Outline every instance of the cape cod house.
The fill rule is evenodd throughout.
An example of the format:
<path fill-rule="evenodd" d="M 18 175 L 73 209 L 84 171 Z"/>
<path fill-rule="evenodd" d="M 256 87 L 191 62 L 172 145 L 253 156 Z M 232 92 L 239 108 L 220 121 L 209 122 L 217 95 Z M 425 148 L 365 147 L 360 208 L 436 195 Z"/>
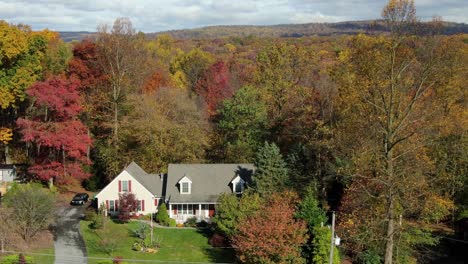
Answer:
<path fill-rule="evenodd" d="M 138 214 L 145 214 L 157 212 L 158 206 L 164 201 L 168 208 L 169 216 L 179 223 L 183 223 L 189 218 L 196 217 L 198 221 L 204 220 L 208 221 L 214 215 L 218 197 L 223 193 L 232 193 L 241 194 L 244 190 L 245 186 L 251 182 L 254 169 L 254 164 L 169 164 L 167 175 L 161 174 L 148 174 L 133 162 L 99 193 L 96 195 L 98 207 L 104 206 L 110 214 L 118 212 L 119 193 L 126 192 L 134 193 L 138 201 Z"/>
<path fill-rule="evenodd" d="M 95 196 L 97 200 L 98 209 L 105 205 L 105 208 L 109 214 L 115 214 L 118 212 L 119 204 L 119 194 L 129 192 L 135 194 L 137 201 L 137 214 L 144 214 L 155 213 L 163 197 L 163 188 L 165 179 L 165 175 L 161 174 L 148 174 L 134 162 L 132 162 L 115 178 Z"/>
<path fill-rule="evenodd" d="M 189 218 L 196 217 L 198 221 L 204 220 L 207 221 L 214 215 L 218 197 L 223 193 L 232 193 L 241 194 L 244 190 L 246 184 L 251 182 L 251 178 L 254 170 L 253 164 L 169 164 L 168 170 L 166 200 L 168 206 L 169 216 L 174 219 L 179 223 L 184 222 Z"/>

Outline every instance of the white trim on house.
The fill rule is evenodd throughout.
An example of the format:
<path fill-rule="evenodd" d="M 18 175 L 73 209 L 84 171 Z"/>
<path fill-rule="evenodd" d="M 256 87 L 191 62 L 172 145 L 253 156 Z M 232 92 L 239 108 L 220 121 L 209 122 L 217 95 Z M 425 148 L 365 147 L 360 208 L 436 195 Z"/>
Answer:
<path fill-rule="evenodd" d="M 232 192 L 238 194 L 242 194 L 244 190 L 245 186 L 245 182 L 239 175 L 231 181 L 232 187 Z M 240 191 L 237 190 L 237 187 L 240 187 Z M 241 185 L 238 185 L 239 184 Z"/>
<path fill-rule="evenodd" d="M 192 181 L 185 175 L 183 178 L 178 181 L 178 182 L 180 189 L 180 193 L 183 194 L 191 194 L 191 189 Z M 187 190 L 188 191 L 184 191 L 186 186 Z M 187 186 L 184 185 L 186 184 Z"/>
<path fill-rule="evenodd" d="M 177 221 L 175 223 L 182 223 L 186 222 L 189 218 L 196 218 L 198 222 L 202 221 L 209 222 L 211 221 L 210 212 L 210 206 L 216 206 L 217 202 L 199 202 L 201 203 L 195 202 L 179 202 L 177 203 L 169 203 L 169 207 L 168 209 L 169 213 L 169 217 Z M 177 214 L 174 214 L 174 209 L 177 209 Z M 194 209 L 196 212 L 195 214 L 193 213 Z"/>

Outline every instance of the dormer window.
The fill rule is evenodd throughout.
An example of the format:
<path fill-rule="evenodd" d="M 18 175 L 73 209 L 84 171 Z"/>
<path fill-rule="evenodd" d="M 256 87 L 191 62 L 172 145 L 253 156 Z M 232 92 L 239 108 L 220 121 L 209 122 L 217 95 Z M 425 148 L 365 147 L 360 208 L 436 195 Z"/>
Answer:
<path fill-rule="evenodd" d="M 232 186 L 232 189 L 233 193 L 240 194 L 244 191 L 244 188 L 245 182 L 240 176 L 236 176 L 231 182 Z"/>
<path fill-rule="evenodd" d="M 182 191 L 180 192 L 185 193 L 189 193 L 189 183 L 187 182 L 183 182 L 182 185 Z"/>
<path fill-rule="evenodd" d="M 235 185 L 235 193 L 242 193 L 243 191 L 243 183 L 240 181 L 238 181 Z"/>
<path fill-rule="evenodd" d="M 190 179 L 186 176 L 183 177 L 183 178 L 179 180 L 180 193 L 183 194 L 190 194 L 191 192 L 191 185 L 192 183 Z"/>

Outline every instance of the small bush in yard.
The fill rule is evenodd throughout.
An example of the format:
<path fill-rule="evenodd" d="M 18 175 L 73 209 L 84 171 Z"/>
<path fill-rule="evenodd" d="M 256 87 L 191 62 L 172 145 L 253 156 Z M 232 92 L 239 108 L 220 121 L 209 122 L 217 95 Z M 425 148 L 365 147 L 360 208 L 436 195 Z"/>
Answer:
<path fill-rule="evenodd" d="M 185 223 L 185 226 L 188 227 L 196 227 L 197 225 L 197 221 L 196 217 L 191 217 L 190 219 L 189 217 Z"/>
<path fill-rule="evenodd" d="M 137 209 L 137 201 L 136 196 L 132 193 L 123 193 L 119 194 L 119 210 L 118 219 L 123 222 L 126 223 L 132 218 L 133 214 Z"/>
<path fill-rule="evenodd" d="M 168 222 L 169 222 L 169 227 L 176 227 L 177 225 L 176 220 L 171 218 L 170 218 Z"/>
<path fill-rule="evenodd" d="M 169 224 L 169 217 L 165 203 L 162 203 L 159 208 L 158 212 L 156 216 L 156 221 L 160 223 L 162 225 L 168 226 Z"/>
<path fill-rule="evenodd" d="M 140 239 L 145 240 L 146 237 L 149 232 L 149 228 L 147 224 L 140 222 L 139 222 L 137 227 L 133 230 L 134 235 Z"/>
<path fill-rule="evenodd" d="M 123 261 L 123 257 L 119 256 L 117 256 L 113 258 L 113 264 L 123 264 L 122 259 Z"/>
<path fill-rule="evenodd" d="M 17 255 L 19 254 L 15 254 L 13 255 L 9 255 L 2 258 L 0 258 L 0 263 L 3 264 L 10 264 L 27 263 L 34 263 L 34 262 L 33 258 L 29 256 L 24 256 L 23 254 Z"/>
<path fill-rule="evenodd" d="M 209 224 L 204 220 L 201 221 L 197 223 L 197 227 L 199 227 L 203 228 L 208 227 Z"/>
<path fill-rule="evenodd" d="M 132 246 L 132 250 L 137 251 L 142 251 L 144 247 L 142 246 L 141 242 L 135 242 Z"/>
<path fill-rule="evenodd" d="M 103 215 L 99 214 L 94 214 L 90 224 L 90 228 L 93 229 L 102 229 L 104 225 L 105 219 Z"/>
<path fill-rule="evenodd" d="M 209 239 L 209 244 L 213 247 L 223 247 L 227 246 L 227 242 L 225 237 L 223 235 L 216 233 Z"/>
<path fill-rule="evenodd" d="M 89 209 L 86 209 L 84 216 L 84 220 L 87 221 L 93 221 L 97 215 L 97 214 L 94 209 L 93 209 L 87 208 Z"/>

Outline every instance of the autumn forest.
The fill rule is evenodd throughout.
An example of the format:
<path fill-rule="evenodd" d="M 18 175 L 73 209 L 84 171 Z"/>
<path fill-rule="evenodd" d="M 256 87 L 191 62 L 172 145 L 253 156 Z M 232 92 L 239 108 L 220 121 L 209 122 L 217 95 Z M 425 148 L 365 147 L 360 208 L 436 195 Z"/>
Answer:
<path fill-rule="evenodd" d="M 95 35 L 82 41 L 64 42 L 56 31 L 33 31 L 28 25 L 14 25 L 0 19 L 0 163 L 17 164 L 25 181 L 35 181 L 65 189 L 71 184 L 82 184 L 87 190 L 97 191 L 107 184 L 130 162 L 135 161 L 148 172 L 166 173 L 168 163 L 253 163 L 260 169 L 251 193 L 242 198 L 260 205 L 237 210 L 253 217 L 241 220 L 252 229 L 247 231 L 245 225 L 222 227 L 223 219 L 219 219 L 218 229 L 236 248 L 239 261 L 250 263 L 328 263 L 328 246 L 327 233 L 320 229 L 320 224 L 329 222 L 330 212 L 336 211 L 336 232 L 342 239 L 338 254 L 358 263 L 419 263 L 425 256 L 424 249 L 441 242 L 434 232 L 441 225 L 452 229 L 458 220 L 468 217 L 468 173 L 467 102 L 468 34 L 441 35 L 442 22 L 438 19 L 420 24 L 413 1 L 391 0 L 382 10 L 380 23 L 389 30 L 349 35 L 286 37 L 229 36 L 218 38 L 175 38 L 167 34 L 148 36 L 136 30 L 129 19 L 119 18 L 111 25 L 100 25 Z M 282 232 L 291 233 L 280 248 L 271 248 L 265 241 L 279 239 L 274 234 L 250 233 L 274 221 L 285 226 Z M 270 214 L 255 218 L 255 211 L 271 208 Z M 264 255 L 248 250 L 257 245 L 263 250 Z"/>

